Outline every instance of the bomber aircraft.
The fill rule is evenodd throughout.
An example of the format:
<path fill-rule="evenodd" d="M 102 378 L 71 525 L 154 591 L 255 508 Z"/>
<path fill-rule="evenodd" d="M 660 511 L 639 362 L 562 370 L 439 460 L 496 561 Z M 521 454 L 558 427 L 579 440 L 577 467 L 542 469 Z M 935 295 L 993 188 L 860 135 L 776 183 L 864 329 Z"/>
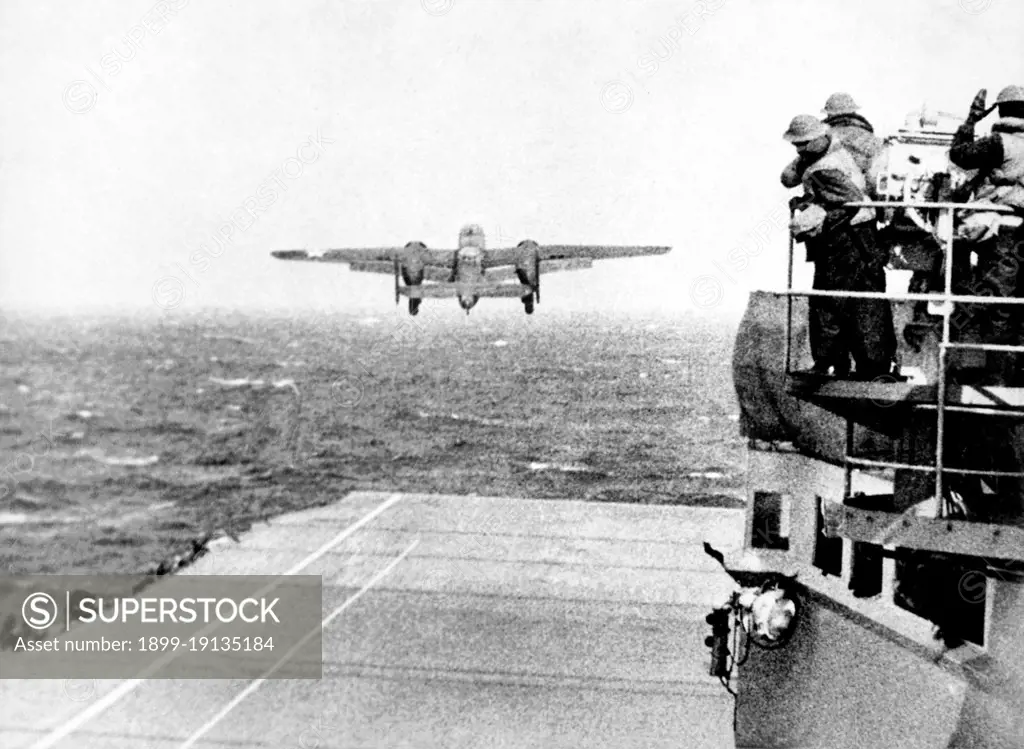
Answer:
<path fill-rule="evenodd" d="M 467 315 L 481 297 L 518 297 L 523 303 L 526 314 L 533 314 L 535 303 L 540 303 L 540 278 L 542 273 L 590 268 L 593 260 L 664 254 L 672 249 L 666 246 L 540 245 L 531 240 L 524 240 L 515 247 L 486 249 L 483 229 L 471 223 L 460 230 L 457 250 L 430 249 L 420 241 L 409 242 L 403 247 L 329 249 L 318 252 L 303 250 L 281 250 L 270 253 L 275 259 L 347 263 L 353 271 L 393 274 L 395 282 L 395 300 L 397 305 L 402 295 L 409 298 L 409 314 L 416 315 L 423 298 L 457 297 Z"/>

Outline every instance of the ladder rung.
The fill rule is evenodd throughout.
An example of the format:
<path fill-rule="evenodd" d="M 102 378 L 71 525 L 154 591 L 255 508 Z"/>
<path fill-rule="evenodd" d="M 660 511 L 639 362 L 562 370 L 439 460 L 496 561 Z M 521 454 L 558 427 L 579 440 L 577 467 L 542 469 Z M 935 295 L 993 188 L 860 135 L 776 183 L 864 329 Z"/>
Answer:
<path fill-rule="evenodd" d="M 960 203 L 945 201 L 852 201 L 844 204 L 845 207 L 868 207 L 892 209 L 916 208 L 923 209 L 941 209 L 959 211 L 971 211 L 994 212 L 1009 214 L 1013 214 L 1015 209 L 1002 205 L 983 203 Z"/>
<path fill-rule="evenodd" d="M 1024 298 L 1016 297 L 1002 297 L 959 295 L 949 295 L 934 293 L 902 293 L 847 291 L 815 290 L 789 290 L 785 291 L 771 291 L 765 292 L 776 296 L 863 299 L 880 299 L 894 302 L 925 301 L 940 304 L 948 301 L 967 304 L 1008 305 L 1024 305 Z"/>
<path fill-rule="evenodd" d="M 995 351 L 1015 352 L 1019 353 L 1024 352 L 1024 346 L 1018 346 L 1002 344 L 969 343 L 963 342 L 939 342 L 939 346 L 949 349 L 959 349 L 972 350 Z"/>
<path fill-rule="evenodd" d="M 1019 406 L 1008 407 L 1003 409 L 984 406 L 952 406 L 946 405 L 942 407 L 944 411 L 971 413 L 988 414 L 1010 418 L 1024 418 L 1024 410 Z M 912 408 L 923 410 L 938 410 L 938 405 L 930 403 L 912 403 Z"/>
<path fill-rule="evenodd" d="M 888 468 L 934 473 L 937 467 L 931 465 L 905 464 L 901 463 L 860 458 L 846 456 L 846 465 L 865 467 Z M 987 471 L 943 467 L 943 473 L 962 475 L 971 475 L 995 477 L 1011 477 L 1024 478 L 1024 472 L 1018 473 L 1013 472 Z"/>

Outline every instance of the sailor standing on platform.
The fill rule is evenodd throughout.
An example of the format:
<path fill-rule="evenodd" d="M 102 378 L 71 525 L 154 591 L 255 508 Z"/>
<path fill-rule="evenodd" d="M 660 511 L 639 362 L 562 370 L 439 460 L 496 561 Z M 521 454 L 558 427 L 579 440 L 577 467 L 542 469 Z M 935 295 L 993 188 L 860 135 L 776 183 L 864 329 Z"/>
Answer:
<path fill-rule="evenodd" d="M 978 170 L 975 201 L 1014 208 L 1015 214 L 981 213 L 969 214 L 959 227 L 959 236 L 975 244 L 978 257 L 976 295 L 1008 298 L 1021 296 L 1020 269 L 1024 253 L 1024 86 L 1007 86 L 998 95 L 994 106 L 986 109 L 987 90 L 981 89 L 972 103 L 968 118 L 956 133 L 949 155 L 952 162 L 963 169 Z M 1020 346 L 1020 307 L 988 304 L 980 315 L 986 320 L 986 343 Z M 1007 352 L 988 352 L 989 384 L 1019 384 L 1017 354 Z M 1000 118 L 992 127 L 992 135 L 975 140 L 974 126 L 998 106 Z"/>
<path fill-rule="evenodd" d="M 993 107 L 986 108 L 987 90 L 981 89 L 972 103 L 968 118 L 956 132 L 949 159 L 960 168 L 977 170 L 974 201 L 1010 207 L 1015 211 L 1012 215 L 992 212 L 969 214 L 958 228 L 958 236 L 971 244 L 978 257 L 974 295 L 1009 298 L 1022 296 L 1021 265 L 1024 260 L 1024 86 L 1011 85 L 1000 91 Z M 985 429 L 965 429 L 960 444 L 950 445 L 966 467 L 1017 472 L 1024 463 L 1024 425 L 1011 420 L 1007 425 L 992 425 Z M 965 477 L 955 484 L 963 487 L 968 509 L 976 519 L 991 522 L 1004 522 L 1024 527 L 1024 483 L 1018 478 L 983 479 L 988 488 L 974 491 Z M 1021 310 L 1020 306 L 987 304 L 972 312 L 981 319 L 985 343 L 1021 346 Z M 1024 387 L 1019 354 L 1012 352 L 986 352 L 987 372 L 984 384 Z M 1000 117 L 989 136 L 975 140 L 974 126 L 997 107 Z"/>
<path fill-rule="evenodd" d="M 844 209 L 843 203 L 866 200 L 865 177 L 851 155 L 817 118 L 811 115 L 799 115 L 793 119 L 783 138 L 795 146 L 798 154 L 797 168 L 805 194 L 793 204 L 795 212 L 791 228 L 795 241 L 805 243 L 808 261 L 815 263 L 813 288 L 817 290 L 884 292 L 887 256 L 877 239 L 874 209 Z M 887 300 L 825 297 L 811 297 L 809 301 L 811 352 L 816 373 L 845 377 L 849 375 L 849 358 L 853 355 L 857 379 L 872 380 L 892 373 L 896 345 L 891 306 Z"/>

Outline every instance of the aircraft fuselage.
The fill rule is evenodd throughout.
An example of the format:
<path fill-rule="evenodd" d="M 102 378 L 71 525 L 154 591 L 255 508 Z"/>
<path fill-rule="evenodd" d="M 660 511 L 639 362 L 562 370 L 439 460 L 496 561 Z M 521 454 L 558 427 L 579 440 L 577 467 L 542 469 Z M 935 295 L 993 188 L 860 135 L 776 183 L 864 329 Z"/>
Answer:
<path fill-rule="evenodd" d="M 455 282 L 470 287 L 481 284 L 485 279 L 483 265 L 483 254 L 485 250 L 485 237 L 482 228 L 477 225 L 467 225 L 460 230 L 455 273 Z M 464 294 L 460 289 L 458 299 L 461 307 L 468 312 L 479 300 L 479 296 L 467 290 Z"/>
<path fill-rule="evenodd" d="M 514 289 L 523 302 L 527 314 L 532 314 L 535 300 L 539 299 L 539 268 L 536 243 L 529 241 L 521 242 L 514 263 L 513 275 L 493 267 L 489 268 L 484 233 L 480 225 L 468 224 L 460 230 L 454 262 L 443 281 L 447 287 L 445 296 L 450 295 L 453 287 L 461 308 L 468 314 L 482 296 L 508 295 L 495 293 L 496 289 Z M 429 261 L 425 245 L 420 242 L 410 242 L 405 248 L 398 268 L 407 287 L 421 286 L 426 276 L 426 267 Z M 410 295 L 409 304 L 410 314 L 416 315 L 422 298 Z M 514 279 L 520 281 L 518 286 L 508 285 L 502 286 L 501 281 Z M 396 277 L 396 300 L 401 292 L 397 285 Z M 442 281 L 435 274 L 431 280 Z"/>

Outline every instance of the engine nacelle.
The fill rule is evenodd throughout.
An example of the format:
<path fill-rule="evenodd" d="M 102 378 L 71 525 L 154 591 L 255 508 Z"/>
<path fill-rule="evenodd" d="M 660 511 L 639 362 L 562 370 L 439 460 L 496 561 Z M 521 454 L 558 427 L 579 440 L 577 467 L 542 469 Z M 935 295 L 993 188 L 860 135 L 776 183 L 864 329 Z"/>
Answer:
<path fill-rule="evenodd" d="M 405 245 L 401 253 L 401 259 L 395 261 L 395 290 L 396 304 L 399 300 L 399 275 L 406 286 L 417 286 L 423 283 L 426 266 L 426 245 L 418 241 L 411 241 Z M 418 298 L 409 298 L 408 309 L 410 315 L 416 315 L 422 300 Z"/>
<path fill-rule="evenodd" d="M 403 281 L 407 285 L 418 285 L 423 282 L 426 263 L 426 245 L 418 241 L 413 241 L 406 244 L 401 254 L 400 269 Z"/>
<path fill-rule="evenodd" d="M 523 240 L 517 246 L 515 265 L 517 275 L 520 282 L 533 288 L 534 292 L 530 298 L 529 311 L 532 311 L 532 301 L 540 302 L 540 257 L 539 246 L 534 240 Z"/>

